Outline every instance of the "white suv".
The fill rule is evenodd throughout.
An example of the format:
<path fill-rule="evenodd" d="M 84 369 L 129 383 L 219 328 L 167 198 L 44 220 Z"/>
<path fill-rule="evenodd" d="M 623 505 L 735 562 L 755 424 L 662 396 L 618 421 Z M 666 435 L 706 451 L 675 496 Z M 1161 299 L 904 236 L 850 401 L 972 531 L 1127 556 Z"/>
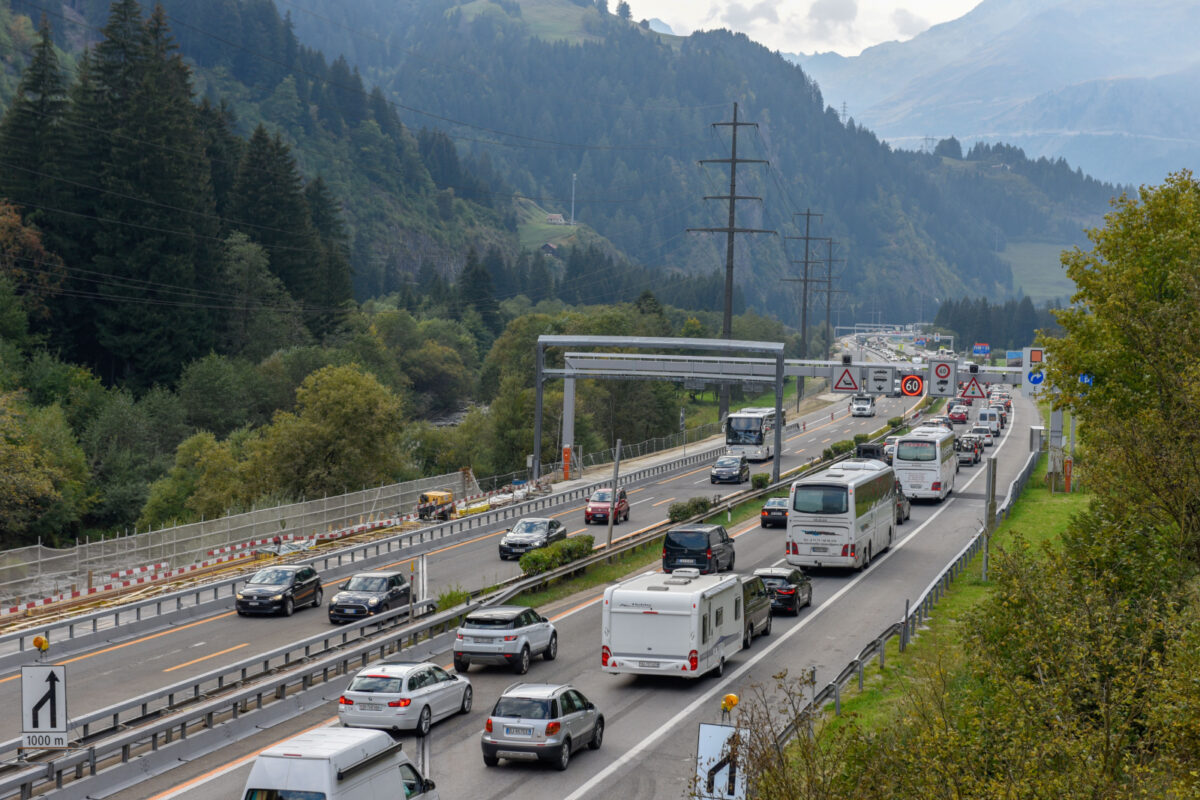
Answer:
<path fill-rule="evenodd" d="M 343 726 L 391 730 L 412 730 L 419 736 L 427 735 L 433 723 L 458 713 L 469 713 L 473 700 L 473 690 L 470 682 L 465 676 L 455 675 L 432 663 L 386 663 L 367 667 L 357 673 L 338 701 L 338 718 Z"/>
<path fill-rule="evenodd" d="M 602 745 L 604 731 L 604 717 L 584 695 L 570 685 L 518 684 L 507 688 L 496 703 L 485 724 L 481 739 L 484 764 L 489 767 L 497 766 L 501 757 L 510 760 L 542 760 L 550 762 L 556 769 L 565 770 L 573 753 L 585 746 L 597 751 Z"/>
<path fill-rule="evenodd" d="M 517 674 L 525 674 L 528 670 L 532 656 L 540 654 L 547 662 L 556 659 L 558 646 L 556 629 L 552 623 L 533 609 L 521 606 L 496 606 L 477 610 L 466 617 L 457 631 L 453 649 L 453 661 L 456 672 L 465 673 L 473 663 L 510 665 Z"/>

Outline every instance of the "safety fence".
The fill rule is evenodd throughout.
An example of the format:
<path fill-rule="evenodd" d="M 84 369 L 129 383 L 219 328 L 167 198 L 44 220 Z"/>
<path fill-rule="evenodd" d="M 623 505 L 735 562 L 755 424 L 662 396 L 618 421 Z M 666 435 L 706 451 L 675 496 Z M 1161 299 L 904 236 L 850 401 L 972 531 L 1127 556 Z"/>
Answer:
<path fill-rule="evenodd" d="M 207 561 L 212 551 L 242 542 L 316 536 L 342 529 L 367 519 L 405 514 L 414 508 L 421 493 L 433 490 L 450 490 L 461 496 L 479 493 L 479 488 L 469 470 L 414 480 L 336 496 L 251 511 L 244 513 L 101 540 L 81 542 L 73 547 L 59 549 L 37 545 L 0 552 L 0 607 L 21 605 L 23 599 L 47 597 L 91 588 L 115 571 L 155 563 L 167 563 L 172 570 Z"/>

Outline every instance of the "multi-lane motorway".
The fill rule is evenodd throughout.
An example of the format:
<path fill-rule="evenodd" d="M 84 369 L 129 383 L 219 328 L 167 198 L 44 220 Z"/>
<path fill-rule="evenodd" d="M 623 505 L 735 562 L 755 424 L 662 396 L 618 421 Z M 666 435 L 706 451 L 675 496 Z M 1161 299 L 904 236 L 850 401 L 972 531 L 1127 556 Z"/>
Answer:
<path fill-rule="evenodd" d="M 730 690 L 744 694 L 753 683 L 772 684 L 771 676 L 786 667 L 797 675 L 815 666 L 819 683 L 828 680 L 886 625 L 901 615 L 906 597 L 915 597 L 963 545 L 982 520 L 982 466 L 960 472 L 957 492 L 941 505 L 914 505 L 912 520 L 897 531 L 897 544 L 863 573 L 816 572 L 814 605 L 797 619 L 777 618 L 773 633 L 739 656 L 723 678 L 681 683 L 602 674 L 598 669 L 600 588 L 542 611 L 556 620 L 562 642 L 556 662 L 536 661 L 526 680 L 573 683 L 599 705 L 609 721 L 603 750 L 579 754 L 566 773 L 506 762 L 491 770 L 482 765 L 477 738 L 492 701 L 516 678 L 500 668 L 475 668 L 469 673 L 476 689 L 475 711 L 439 724 L 433 730 L 431 773 L 443 797 L 510 797 L 517 788 L 525 797 L 679 797 L 693 769 L 697 722 L 719 720 L 719 697 Z M 298 639 L 329 626 L 322 610 L 305 610 L 288 619 L 240 619 L 228 611 L 160 632 L 110 644 L 69 658 L 71 712 L 79 714 Z M 339 683 L 335 683 L 326 706 L 120 793 L 119 798 L 172 798 L 239 797 L 252 752 L 298 731 L 332 720 Z M 431 588 L 484 586 L 518 572 L 515 564 L 497 560 L 498 529 L 481 531 L 478 538 L 439 550 L 429 557 Z M 713 493 L 705 467 L 631 486 L 632 521 L 619 529 L 622 535 L 663 520 L 670 502 Z M 789 432 L 782 467 L 798 465 L 834 442 L 873 428 L 902 411 L 901 400 L 884 399 L 877 418 L 849 419 L 842 405 L 833 406 L 836 419 L 810 424 L 806 432 Z M 783 555 L 780 529 L 761 529 L 754 520 L 734 528 L 741 570 L 778 563 Z M 1005 488 L 1024 460 L 1032 406 L 1015 399 L 1016 421 L 996 448 L 999 488 Z M 449 664 L 447 637 L 402 654 Z M 552 510 L 574 534 L 585 532 L 580 502 Z M 0 690 L 16 703 L 17 679 L 0 675 Z"/>

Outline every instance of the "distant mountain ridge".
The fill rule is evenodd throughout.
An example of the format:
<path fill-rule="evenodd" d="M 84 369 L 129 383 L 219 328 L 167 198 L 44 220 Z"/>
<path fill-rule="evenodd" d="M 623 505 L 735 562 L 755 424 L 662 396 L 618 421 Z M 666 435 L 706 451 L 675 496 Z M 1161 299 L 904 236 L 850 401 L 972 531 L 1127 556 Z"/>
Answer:
<path fill-rule="evenodd" d="M 933 27 L 907 42 L 885 42 L 849 59 L 835 54 L 786 55 L 815 78 L 827 101 L 836 107 L 845 102 L 851 115 L 897 146 L 918 149 L 925 137 L 955 136 L 967 146 L 976 141 L 1002 141 L 1023 147 L 1030 156 L 1064 157 L 1100 178 L 1126 183 L 1159 182 L 1170 171 L 1200 164 L 1200 136 L 1194 135 L 1198 89 L 1193 77 L 1200 60 L 1191 32 L 1200 29 L 1200 4 L 1183 0 L 1155 0 L 1134 4 L 1100 0 L 986 0 L 961 18 Z"/>

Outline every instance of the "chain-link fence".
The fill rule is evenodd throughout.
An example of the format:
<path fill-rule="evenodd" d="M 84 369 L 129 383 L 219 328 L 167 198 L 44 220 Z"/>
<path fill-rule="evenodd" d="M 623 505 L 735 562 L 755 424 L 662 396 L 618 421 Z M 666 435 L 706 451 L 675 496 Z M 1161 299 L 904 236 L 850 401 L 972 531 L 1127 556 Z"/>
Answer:
<path fill-rule="evenodd" d="M 0 552 L 0 607 L 76 589 L 112 582 L 110 575 L 125 569 L 154 564 L 166 565 L 163 569 L 173 569 L 203 562 L 223 548 L 243 542 L 276 537 L 305 538 L 376 519 L 412 513 L 421 493 L 432 490 L 449 490 L 460 496 L 480 493 L 480 487 L 469 470 L 465 470 L 341 495 L 263 509 L 225 517 L 80 544 L 70 548 L 57 549 L 38 545 Z"/>
<path fill-rule="evenodd" d="M 721 432 L 721 423 L 710 423 L 689 429 L 684 432 L 664 437 L 656 437 L 636 444 L 622 445 L 620 457 L 624 460 L 648 455 L 665 450 L 681 447 L 701 441 Z M 615 447 L 605 450 L 582 454 L 581 463 L 585 468 L 613 462 L 615 458 Z"/>

